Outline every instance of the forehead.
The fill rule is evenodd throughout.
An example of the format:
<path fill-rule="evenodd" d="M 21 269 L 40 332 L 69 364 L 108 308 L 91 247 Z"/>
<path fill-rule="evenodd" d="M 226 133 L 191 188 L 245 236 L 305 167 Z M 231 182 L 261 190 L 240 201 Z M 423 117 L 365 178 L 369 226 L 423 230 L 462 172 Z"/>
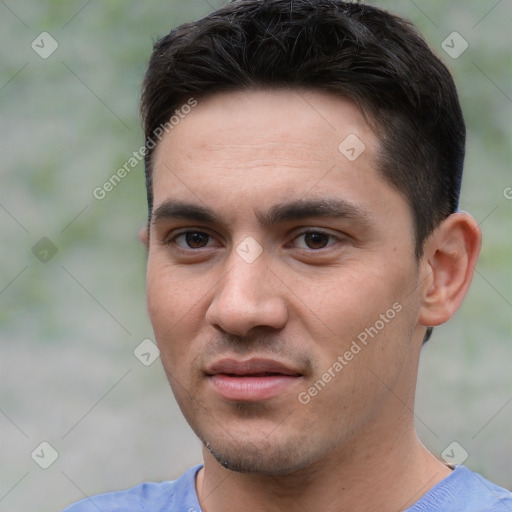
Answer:
<path fill-rule="evenodd" d="M 172 128 L 155 150 L 155 159 L 158 165 L 158 156 L 169 142 L 174 142 L 174 151 L 187 148 L 197 151 L 204 149 L 211 150 L 229 148 L 231 151 L 241 153 L 248 149 L 258 151 L 258 145 L 266 145 L 259 150 L 270 156 L 286 143 L 288 147 L 298 152 L 298 157 L 307 152 L 310 157 L 318 157 L 321 151 L 322 162 L 327 156 L 336 158 L 340 156 L 339 145 L 349 135 L 356 135 L 363 141 L 369 151 L 366 155 L 372 152 L 376 137 L 356 105 L 348 99 L 335 94 L 301 89 L 282 89 L 237 91 L 218 93 L 200 100 L 195 107 L 188 108 L 186 115 L 174 116 Z"/>
<path fill-rule="evenodd" d="M 378 143 L 377 137 L 356 105 L 346 98 L 321 92 L 295 89 L 277 89 L 228 92 L 215 94 L 198 102 L 162 139 L 155 151 L 153 162 L 153 191 L 155 208 L 169 199 L 185 198 L 206 204 L 211 208 L 235 208 L 239 216 L 244 210 L 289 199 L 338 195 L 353 202 L 371 204 L 377 202 L 383 203 L 383 196 L 378 192 L 384 187 L 402 199 L 379 175 L 376 170 Z"/>

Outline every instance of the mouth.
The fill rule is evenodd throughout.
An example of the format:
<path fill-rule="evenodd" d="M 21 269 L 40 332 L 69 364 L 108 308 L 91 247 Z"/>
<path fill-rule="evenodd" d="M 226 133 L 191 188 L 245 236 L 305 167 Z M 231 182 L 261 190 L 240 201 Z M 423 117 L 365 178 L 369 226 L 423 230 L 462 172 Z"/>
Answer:
<path fill-rule="evenodd" d="M 243 361 L 232 359 L 223 359 L 214 363 L 207 368 L 206 375 L 214 391 L 227 401 L 248 402 L 255 402 L 267 400 L 285 392 L 302 378 L 300 371 L 292 366 L 275 360 L 254 358 Z"/>

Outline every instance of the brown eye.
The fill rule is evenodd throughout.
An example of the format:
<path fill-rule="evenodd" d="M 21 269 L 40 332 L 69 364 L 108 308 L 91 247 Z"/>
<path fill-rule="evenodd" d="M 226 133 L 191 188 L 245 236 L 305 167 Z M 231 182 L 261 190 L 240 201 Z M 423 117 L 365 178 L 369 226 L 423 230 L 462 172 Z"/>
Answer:
<path fill-rule="evenodd" d="M 211 246 L 210 242 L 213 238 L 208 233 L 197 231 L 185 231 L 167 240 L 166 243 L 168 246 L 175 245 L 181 249 L 185 250 L 205 248 Z"/>
<path fill-rule="evenodd" d="M 316 231 L 310 230 L 302 233 L 295 238 L 293 242 L 293 247 L 305 250 L 320 250 L 334 245 L 340 241 L 339 237 L 329 233 L 321 231 Z"/>
<path fill-rule="evenodd" d="M 193 248 L 200 248 L 205 247 L 208 243 L 209 239 L 209 235 L 207 233 L 199 232 L 188 232 L 183 234 L 185 237 L 185 241 L 188 247 Z"/>
<path fill-rule="evenodd" d="M 330 235 L 324 233 L 316 232 L 310 232 L 305 234 L 304 235 L 304 240 L 308 248 L 313 249 L 321 249 L 327 246 L 329 241 Z"/>

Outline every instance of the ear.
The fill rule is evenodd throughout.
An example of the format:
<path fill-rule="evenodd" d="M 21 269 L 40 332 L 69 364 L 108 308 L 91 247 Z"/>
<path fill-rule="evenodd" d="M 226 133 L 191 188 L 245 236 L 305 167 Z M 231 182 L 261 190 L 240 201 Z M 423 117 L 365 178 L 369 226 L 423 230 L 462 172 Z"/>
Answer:
<path fill-rule="evenodd" d="M 139 239 L 148 250 L 149 244 L 149 237 L 148 228 L 146 226 L 139 228 L 138 237 Z"/>
<path fill-rule="evenodd" d="M 460 306 L 470 285 L 481 247 L 481 231 L 474 218 L 466 212 L 457 212 L 447 217 L 426 241 L 424 247 L 424 253 L 421 259 L 422 290 L 421 305 L 419 320 L 420 324 L 427 327 L 438 326 L 451 318 Z"/>

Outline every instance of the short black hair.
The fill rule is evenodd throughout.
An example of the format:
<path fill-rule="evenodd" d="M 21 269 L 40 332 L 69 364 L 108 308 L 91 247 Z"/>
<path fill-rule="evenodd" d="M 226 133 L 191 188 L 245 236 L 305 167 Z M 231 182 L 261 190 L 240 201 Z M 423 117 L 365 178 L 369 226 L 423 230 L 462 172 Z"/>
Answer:
<path fill-rule="evenodd" d="M 381 144 L 379 171 L 408 201 L 414 217 L 417 256 L 421 256 L 424 240 L 443 219 L 457 210 L 465 150 L 465 125 L 454 82 L 446 66 L 436 57 L 411 23 L 384 10 L 369 5 L 338 0 L 235 0 L 199 20 L 179 26 L 155 43 L 143 84 L 141 110 L 147 142 L 157 127 L 166 123 L 180 105 L 192 97 L 198 99 L 215 92 L 253 88 L 294 87 L 333 92 L 353 100 L 373 123 Z M 149 213 L 152 207 L 152 161 L 154 148 L 147 148 L 145 158 Z"/>
<path fill-rule="evenodd" d="M 233 0 L 219 9 L 196 21 L 179 26 L 155 43 L 143 83 L 141 110 L 146 140 L 145 168 L 150 221 L 153 200 L 152 189 L 152 157 L 155 145 L 152 136 L 157 128 L 165 124 L 182 104 L 193 98 L 197 100 L 216 92 L 265 88 L 291 87 L 336 93 L 355 102 L 369 121 L 379 140 L 378 172 L 405 197 L 413 214 L 416 257 L 421 257 L 425 240 L 444 218 L 457 210 L 459 198 L 465 150 L 466 129 L 454 81 L 448 69 L 432 51 L 412 23 L 386 11 L 369 5 L 339 0 Z"/>

